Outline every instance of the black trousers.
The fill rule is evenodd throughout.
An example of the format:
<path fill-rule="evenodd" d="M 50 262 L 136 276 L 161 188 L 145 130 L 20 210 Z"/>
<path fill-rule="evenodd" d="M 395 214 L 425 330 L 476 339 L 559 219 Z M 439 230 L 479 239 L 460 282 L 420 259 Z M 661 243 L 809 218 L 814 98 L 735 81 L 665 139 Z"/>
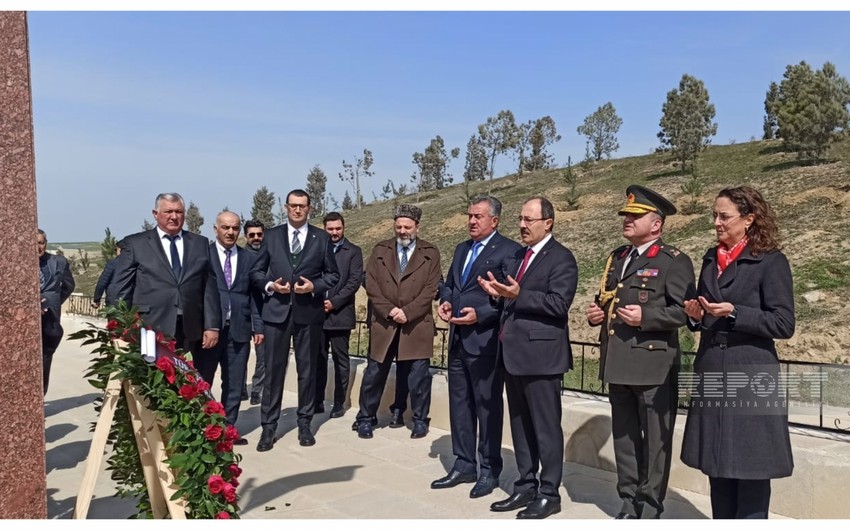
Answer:
<path fill-rule="evenodd" d="M 503 467 L 501 448 L 503 420 L 503 402 L 502 398 L 503 380 L 501 373 L 497 368 L 495 355 L 486 356 L 472 355 L 465 351 L 460 340 L 455 340 L 449 352 L 448 363 L 449 406 L 452 449 L 456 458 L 453 469 L 461 473 L 475 473 L 482 477 L 499 477 Z"/>
<path fill-rule="evenodd" d="M 262 391 L 262 387 L 265 371 L 265 342 L 259 345 L 255 345 L 255 367 L 254 374 L 252 379 L 251 394 L 255 396 L 260 396 Z"/>
<path fill-rule="evenodd" d="M 712 518 L 717 519 L 768 519 L 771 490 L 770 479 L 752 480 L 709 477 L 710 483 L 710 494 L 712 509 Z"/>
<path fill-rule="evenodd" d="M 672 454 L 673 432 L 677 412 L 676 401 L 677 397 L 676 388 L 670 385 L 671 377 L 666 384 L 654 386 L 609 384 L 609 399 L 612 411 L 612 431 L 617 471 L 617 491 L 623 502 L 621 512 L 643 518 L 658 518 L 662 512 L 669 478 Z"/>
<path fill-rule="evenodd" d="M 564 458 L 564 435 L 561 426 L 561 387 L 562 375 L 518 376 L 505 372 L 504 377 L 509 413 L 512 438 L 519 477 L 514 483 L 513 493 L 533 492 L 539 497 L 560 502 L 559 488 L 562 481 Z"/>
<path fill-rule="evenodd" d="M 276 428 L 280 417 L 285 376 L 290 350 L 290 344 L 294 344 L 295 358 L 297 374 L 298 394 L 297 421 L 299 426 L 309 425 L 313 417 L 315 401 L 316 363 L 322 343 L 322 324 L 294 324 L 291 314 L 284 323 L 264 322 L 265 336 L 265 364 L 266 372 L 264 377 L 261 407 L 261 426 L 266 427 L 271 426 Z"/>
<path fill-rule="evenodd" d="M 250 342 L 237 342 L 232 340 L 229 325 L 225 325 L 219 332 L 219 340 L 214 348 L 207 350 L 202 362 L 196 366 L 204 380 L 212 385 L 218 365 L 221 365 L 221 401 L 225 409 L 226 422 L 230 425 L 235 425 L 238 418 L 242 389 L 247 371 L 248 358 L 250 353 Z"/>
<path fill-rule="evenodd" d="M 316 404 L 322 404 L 325 398 L 328 367 L 327 356 L 330 348 L 334 369 L 334 405 L 344 406 L 348 392 L 350 372 L 349 342 L 351 330 L 324 330 L 323 346 L 318 359 L 316 370 L 317 375 L 316 396 Z"/>
<path fill-rule="evenodd" d="M 357 421 L 363 421 L 376 419 L 377 413 L 392 363 L 398 355 L 399 334 L 398 330 L 388 350 L 385 358 L 381 363 L 369 357 L 361 385 L 360 402 L 360 409 L 356 417 Z M 407 381 L 414 421 L 428 423 L 431 398 L 431 384 L 432 380 L 428 358 L 419 360 L 397 361 L 397 367 L 407 371 Z M 397 371 L 397 382 L 400 378 Z"/>

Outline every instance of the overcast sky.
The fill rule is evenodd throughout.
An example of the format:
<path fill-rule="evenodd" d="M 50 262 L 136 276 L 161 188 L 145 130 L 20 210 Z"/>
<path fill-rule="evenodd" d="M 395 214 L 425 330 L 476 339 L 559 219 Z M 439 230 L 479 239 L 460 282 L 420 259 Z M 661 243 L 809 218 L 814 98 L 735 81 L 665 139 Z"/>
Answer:
<path fill-rule="evenodd" d="M 553 149 L 558 165 L 583 158 L 586 142 L 575 130 L 587 115 L 610 100 L 623 120 L 616 156 L 643 155 L 655 149 L 662 103 L 685 72 L 703 80 L 716 107 L 719 127 L 714 145 L 761 137 L 764 95 L 771 81 L 780 81 L 787 65 L 805 60 L 817 68 L 830 60 L 844 77 L 850 76 L 850 13 L 667 13 L 663 12 L 431 13 L 188 12 L 102 13 L 29 12 L 39 223 L 53 242 L 100 240 L 107 225 L 119 238 L 140 230 L 158 192 L 177 191 L 197 204 L 206 220 L 202 233 L 211 237 L 214 215 L 225 206 L 249 218 L 252 194 L 264 184 L 278 195 L 305 185 L 307 172 L 317 163 L 328 175 L 328 191 L 340 201 L 348 185 L 338 179 L 343 159 L 350 161 L 367 147 L 373 152 L 375 176 L 363 183 L 367 202 L 390 178 L 397 184 L 408 182 L 413 170 L 412 153 L 424 150 L 433 136 L 442 135 L 448 147 L 461 147 L 461 156 L 450 169 L 457 179 L 462 173 L 466 142 L 487 117 L 509 108 L 520 122 L 552 115 L 563 138 Z M 497 177 L 512 171 L 517 163 L 502 155 L 496 162 Z"/>

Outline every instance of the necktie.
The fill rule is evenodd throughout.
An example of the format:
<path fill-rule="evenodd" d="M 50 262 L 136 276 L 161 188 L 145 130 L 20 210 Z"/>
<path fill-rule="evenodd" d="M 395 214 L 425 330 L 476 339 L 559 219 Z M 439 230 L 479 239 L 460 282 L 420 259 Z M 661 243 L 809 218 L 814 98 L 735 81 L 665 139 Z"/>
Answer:
<path fill-rule="evenodd" d="M 179 253 L 177 248 L 176 241 L 180 236 L 178 235 L 165 235 L 166 238 L 170 240 L 170 250 L 172 271 L 175 278 L 179 279 L 181 272 L 181 265 Z"/>
<path fill-rule="evenodd" d="M 482 242 L 475 242 L 472 248 L 472 253 L 467 263 L 462 272 L 461 285 L 465 285 L 467 281 L 473 264 L 482 246 Z"/>
<path fill-rule="evenodd" d="M 232 284 L 232 270 L 231 257 L 232 249 L 226 249 L 225 252 L 224 277 L 228 289 L 230 289 Z"/>
<path fill-rule="evenodd" d="M 639 257 L 639 252 L 635 246 L 630 253 L 627 259 L 624 263 L 623 268 L 621 272 L 620 278 L 622 279 L 625 275 L 625 273 L 629 266 Z"/>
<path fill-rule="evenodd" d="M 408 247 L 406 246 L 402 246 L 402 254 L 400 262 L 400 272 L 403 273 L 408 263 L 408 256 L 407 258 Z"/>
<path fill-rule="evenodd" d="M 529 247 L 526 252 L 524 259 L 518 272 L 516 278 L 517 283 L 519 283 L 523 277 L 526 270 L 531 257 L 534 251 Z"/>
<path fill-rule="evenodd" d="M 302 249 L 301 244 L 299 240 L 299 230 L 295 229 L 293 233 L 293 236 L 291 248 L 291 254 L 299 254 Z"/>

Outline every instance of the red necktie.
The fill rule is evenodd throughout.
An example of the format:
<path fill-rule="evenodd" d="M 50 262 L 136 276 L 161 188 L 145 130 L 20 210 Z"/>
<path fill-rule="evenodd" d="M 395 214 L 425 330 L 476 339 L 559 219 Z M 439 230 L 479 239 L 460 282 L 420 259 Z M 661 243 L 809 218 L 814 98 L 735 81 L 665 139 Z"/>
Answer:
<path fill-rule="evenodd" d="M 524 258 L 520 268 L 517 274 L 516 279 L 517 283 L 519 283 L 523 277 L 533 252 L 532 248 L 528 247 Z"/>

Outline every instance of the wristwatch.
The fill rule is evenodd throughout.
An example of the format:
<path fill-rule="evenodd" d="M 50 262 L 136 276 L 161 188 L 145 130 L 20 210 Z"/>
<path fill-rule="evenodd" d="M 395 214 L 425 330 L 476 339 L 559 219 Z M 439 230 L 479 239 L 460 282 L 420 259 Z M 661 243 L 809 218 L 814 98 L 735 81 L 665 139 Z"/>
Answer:
<path fill-rule="evenodd" d="M 733 329 L 735 325 L 737 317 L 737 307 L 732 306 L 734 307 L 731 313 L 727 316 L 727 320 L 730 328 Z"/>

